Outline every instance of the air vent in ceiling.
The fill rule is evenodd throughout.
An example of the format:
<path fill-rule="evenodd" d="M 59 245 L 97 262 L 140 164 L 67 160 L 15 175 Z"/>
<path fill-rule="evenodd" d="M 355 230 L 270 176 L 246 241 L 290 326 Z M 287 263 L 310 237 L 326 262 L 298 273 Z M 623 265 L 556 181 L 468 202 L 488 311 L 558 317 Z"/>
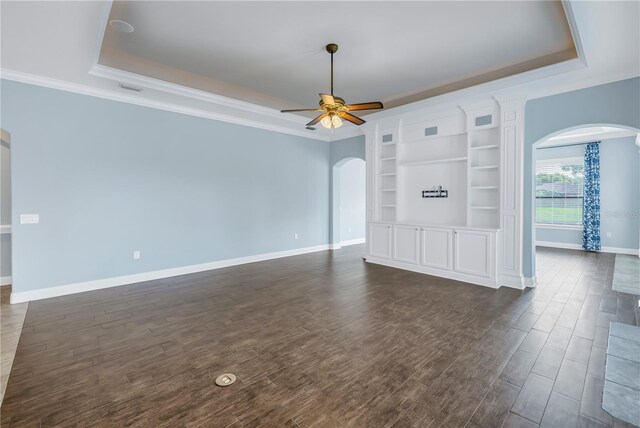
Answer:
<path fill-rule="evenodd" d="M 123 89 L 132 91 L 137 92 L 142 92 L 143 89 L 138 87 L 133 86 L 121 83 L 120 82 L 119 87 Z"/>

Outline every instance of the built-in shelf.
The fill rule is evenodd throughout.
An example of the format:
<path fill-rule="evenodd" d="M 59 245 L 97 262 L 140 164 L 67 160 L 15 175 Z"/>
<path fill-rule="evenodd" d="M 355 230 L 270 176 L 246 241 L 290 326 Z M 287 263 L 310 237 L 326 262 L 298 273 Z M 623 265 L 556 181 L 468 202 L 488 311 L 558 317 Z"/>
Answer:
<path fill-rule="evenodd" d="M 394 208 L 397 206 L 394 204 L 382 204 L 381 207 L 390 208 Z"/>
<path fill-rule="evenodd" d="M 471 206 L 471 209 L 478 210 L 496 210 L 499 208 L 495 206 Z"/>
<path fill-rule="evenodd" d="M 396 189 L 381 189 L 381 192 L 396 192 Z"/>
<path fill-rule="evenodd" d="M 392 157 L 387 157 L 381 158 L 381 161 L 387 161 L 396 160 L 396 157 L 394 156 Z"/>
<path fill-rule="evenodd" d="M 480 150 L 495 149 L 499 147 L 499 145 L 495 144 L 493 145 L 486 145 L 480 146 L 470 147 L 471 150 Z"/>
<path fill-rule="evenodd" d="M 498 188 L 498 186 L 471 186 L 471 189 L 474 190 L 497 190 Z"/>
<path fill-rule="evenodd" d="M 381 143 L 379 143 L 383 146 L 389 146 L 397 144 L 394 142 L 389 142 L 383 143 L 385 142 Z"/>
<path fill-rule="evenodd" d="M 455 158 L 448 158 L 436 160 L 417 161 L 413 162 L 401 162 L 400 165 L 403 166 L 414 166 L 432 164 L 442 163 L 459 162 L 463 162 L 467 160 L 467 157 L 457 157 Z"/>
<path fill-rule="evenodd" d="M 396 176 L 396 173 L 395 172 L 391 172 L 389 173 L 382 173 L 379 175 L 384 176 Z"/>
<path fill-rule="evenodd" d="M 483 166 L 472 166 L 471 169 L 476 170 L 483 170 L 494 169 L 498 169 L 499 166 L 497 165 L 485 165 Z"/>

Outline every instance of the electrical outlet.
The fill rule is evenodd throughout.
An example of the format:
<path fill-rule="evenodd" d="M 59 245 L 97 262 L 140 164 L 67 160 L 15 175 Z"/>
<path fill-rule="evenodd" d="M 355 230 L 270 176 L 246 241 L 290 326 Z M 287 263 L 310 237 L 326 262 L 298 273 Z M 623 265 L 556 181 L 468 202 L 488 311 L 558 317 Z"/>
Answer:
<path fill-rule="evenodd" d="M 349 234 L 351 232 L 351 228 L 349 226 L 348 230 Z"/>
<path fill-rule="evenodd" d="M 612 237 L 612 233 L 610 232 L 606 232 L 606 236 L 607 238 L 611 238 Z"/>
<path fill-rule="evenodd" d="M 296 233 L 294 235 L 294 240 L 298 240 L 299 239 L 299 235 L 300 234 Z"/>
<path fill-rule="evenodd" d="M 135 250 L 133 253 L 133 259 L 135 260 L 139 260 L 141 256 L 141 252 L 139 250 Z"/>
<path fill-rule="evenodd" d="M 38 224 L 39 222 L 39 214 L 21 214 L 20 217 L 20 224 Z"/>

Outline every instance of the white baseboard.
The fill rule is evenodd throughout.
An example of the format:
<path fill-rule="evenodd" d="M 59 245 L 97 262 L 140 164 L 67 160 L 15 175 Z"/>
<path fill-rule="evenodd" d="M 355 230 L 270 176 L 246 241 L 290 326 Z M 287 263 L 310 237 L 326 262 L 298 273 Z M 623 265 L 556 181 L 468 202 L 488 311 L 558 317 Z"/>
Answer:
<path fill-rule="evenodd" d="M 361 238 L 357 239 L 350 240 L 344 241 L 343 240 L 340 244 L 342 247 L 347 246 L 356 245 L 365 243 L 365 238 Z"/>
<path fill-rule="evenodd" d="M 526 287 L 525 282 L 525 278 L 521 275 L 511 275 L 499 274 L 497 278 L 497 282 L 499 286 L 502 286 L 515 289 L 522 290 Z"/>
<path fill-rule="evenodd" d="M 485 278 L 477 276 L 464 274 L 450 270 L 432 268 L 424 266 L 401 262 L 394 260 L 380 258 L 370 255 L 366 255 L 366 262 L 397 268 L 444 278 L 455 280 L 472 284 L 479 285 L 496 289 L 499 287 L 496 280 L 491 278 Z"/>
<path fill-rule="evenodd" d="M 527 278 L 525 277 L 524 279 L 525 287 L 529 288 L 533 288 L 536 287 L 538 283 L 537 276 L 533 276 L 535 277 Z"/>
<path fill-rule="evenodd" d="M 556 248 L 569 249 L 578 250 L 582 250 L 582 244 L 565 243 L 546 241 L 536 241 L 536 246 Z M 603 246 L 601 248 L 601 252 L 610 253 L 623 254 L 634 255 L 638 255 L 639 253 L 638 249 L 623 248 L 617 247 L 609 247 Z"/>
<path fill-rule="evenodd" d="M 12 276 L 2 276 L 4 277 L 0 277 L 0 286 L 8 285 L 12 284 Z"/>
<path fill-rule="evenodd" d="M 44 288 L 29 291 L 11 292 L 10 303 L 18 303 L 55 297 L 89 291 L 154 280 L 234 266 L 244 264 L 280 258 L 328 250 L 329 244 L 282 251 L 232 259 L 223 260 L 200 264 L 181 267 L 122 276 Z"/>
<path fill-rule="evenodd" d="M 546 241 L 536 241 L 536 246 L 555 248 L 568 249 L 578 250 L 582 250 L 582 245 L 580 244 L 562 243 L 558 242 Z"/>
<path fill-rule="evenodd" d="M 639 250 L 637 249 L 624 248 L 614 247 L 602 247 L 601 251 L 603 252 L 610 253 L 622 254 L 633 255 L 639 255 Z"/>
<path fill-rule="evenodd" d="M 358 238 L 360 239 L 355 239 L 351 240 L 343 241 L 337 244 L 330 244 L 329 248 L 332 250 L 336 250 L 340 249 L 345 246 L 349 246 L 354 245 L 363 244 L 366 242 L 365 238 Z"/>

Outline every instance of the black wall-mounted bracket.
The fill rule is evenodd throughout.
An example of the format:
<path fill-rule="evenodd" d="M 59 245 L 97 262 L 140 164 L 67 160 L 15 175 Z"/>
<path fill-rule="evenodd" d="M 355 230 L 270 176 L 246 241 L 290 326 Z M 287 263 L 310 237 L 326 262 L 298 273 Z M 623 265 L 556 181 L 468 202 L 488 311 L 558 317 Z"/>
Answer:
<path fill-rule="evenodd" d="M 442 186 L 438 186 L 438 190 L 423 190 L 422 193 L 422 198 L 448 198 L 448 190 L 444 190 L 443 191 Z"/>

